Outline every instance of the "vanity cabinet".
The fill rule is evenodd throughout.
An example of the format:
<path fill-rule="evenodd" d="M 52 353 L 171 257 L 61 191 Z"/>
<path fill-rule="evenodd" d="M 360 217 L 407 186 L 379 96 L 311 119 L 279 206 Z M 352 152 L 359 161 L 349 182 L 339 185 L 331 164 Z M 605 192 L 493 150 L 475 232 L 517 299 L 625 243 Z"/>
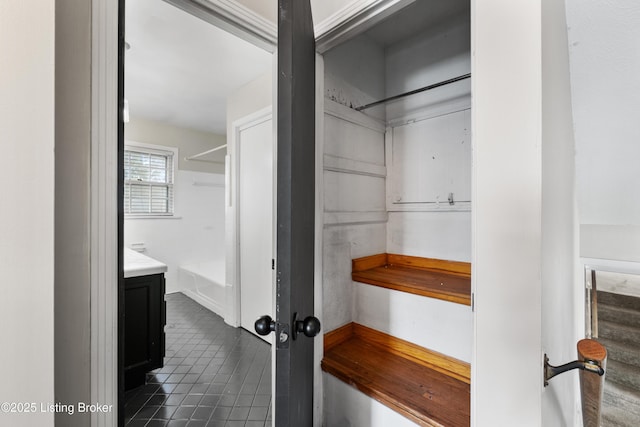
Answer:
<path fill-rule="evenodd" d="M 164 327 L 166 323 L 166 304 L 164 300 L 165 288 L 165 281 L 164 274 L 147 275 L 125 278 L 124 313 L 125 326 L 124 349 L 124 365 L 125 389 L 128 390 L 144 384 L 146 373 L 152 370 L 162 367 L 165 354 L 165 338 Z"/>

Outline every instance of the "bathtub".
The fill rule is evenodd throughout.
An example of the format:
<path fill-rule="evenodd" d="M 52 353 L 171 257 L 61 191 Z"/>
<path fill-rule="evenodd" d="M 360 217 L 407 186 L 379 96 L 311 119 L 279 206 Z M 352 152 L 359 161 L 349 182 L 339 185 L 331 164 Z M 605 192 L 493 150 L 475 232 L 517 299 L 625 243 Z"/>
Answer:
<path fill-rule="evenodd" d="M 225 282 L 225 261 L 224 259 L 202 263 L 194 263 L 182 265 L 178 269 L 178 277 L 179 285 L 183 293 L 203 306 L 221 316 L 225 317 L 225 303 L 226 299 Z"/>

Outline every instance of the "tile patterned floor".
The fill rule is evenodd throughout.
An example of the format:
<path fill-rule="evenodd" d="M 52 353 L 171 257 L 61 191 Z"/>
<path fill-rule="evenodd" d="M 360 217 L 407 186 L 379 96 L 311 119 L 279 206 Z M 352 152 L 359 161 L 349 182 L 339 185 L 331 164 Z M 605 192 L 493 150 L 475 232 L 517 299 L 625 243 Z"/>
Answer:
<path fill-rule="evenodd" d="M 271 427 L 271 349 L 268 344 L 244 330 L 227 326 L 220 317 L 181 294 L 167 294 L 166 354 L 164 367 L 149 374 L 147 384 L 126 393 L 125 414 L 125 426 L 130 427 L 197 427 L 207 426 L 212 427 Z"/>

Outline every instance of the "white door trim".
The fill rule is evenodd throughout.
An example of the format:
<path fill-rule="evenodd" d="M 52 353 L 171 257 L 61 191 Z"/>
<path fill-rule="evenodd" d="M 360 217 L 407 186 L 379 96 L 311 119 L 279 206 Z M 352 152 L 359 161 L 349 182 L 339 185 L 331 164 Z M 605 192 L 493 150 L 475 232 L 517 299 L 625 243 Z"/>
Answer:
<path fill-rule="evenodd" d="M 227 150 L 229 158 L 228 164 L 230 168 L 225 171 L 229 194 L 229 202 L 227 206 L 226 221 L 226 252 L 229 258 L 226 262 L 227 269 L 226 278 L 226 291 L 227 309 L 225 313 L 225 322 L 236 327 L 240 326 L 240 289 L 239 282 L 240 272 L 239 217 L 240 213 L 238 208 L 240 199 L 238 185 L 240 177 L 240 161 L 238 145 L 241 132 L 246 129 L 272 119 L 272 107 L 270 106 L 231 122 L 231 138 L 228 143 Z M 275 174 L 275 140 L 274 142 L 274 176 Z M 275 207 L 273 213 L 275 219 Z M 274 246 L 275 244 L 275 233 L 274 235 Z"/>
<path fill-rule="evenodd" d="M 90 312 L 91 326 L 91 402 L 112 405 L 113 411 L 102 414 L 91 413 L 91 427 L 116 426 L 118 418 L 118 273 L 118 175 L 118 106 L 118 2 L 110 0 L 92 0 L 91 135 L 91 151 L 90 240 L 90 282 L 91 293 Z"/>
<path fill-rule="evenodd" d="M 482 167 L 474 171 L 474 198 L 476 206 L 473 212 L 474 240 L 474 289 L 482 294 L 476 301 L 476 312 L 472 391 L 472 425 L 488 425 L 496 421 L 492 404 L 484 405 L 486 399 L 507 402 L 524 397 L 529 403 L 526 413 L 502 415 L 535 422 L 540 419 L 541 355 L 526 352 L 524 360 L 507 345 L 516 326 L 506 309 L 494 310 L 486 303 L 493 297 L 505 307 L 513 300 L 519 301 L 519 295 L 529 295 L 532 302 L 521 314 L 521 323 L 532 325 L 538 341 L 540 336 L 540 294 L 539 271 L 539 234 L 533 233 L 526 249 L 518 248 L 517 253 L 536 252 L 534 256 L 522 262 L 496 264 L 492 249 L 509 247 L 509 242 L 496 242 L 496 236 L 509 237 L 508 222 L 498 223 L 507 212 L 523 220 L 513 204 L 500 211 L 498 202 L 491 205 L 493 197 L 502 196 L 499 200 L 507 200 L 515 194 L 508 187 L 514 184 L 504 177 L 497 178 L 487 145 L 497 148 L 503 141 L 518 142 L 532 153 L 531 161 L 539 161 L 540 134 L 539 123 L 540 105 L 539 46 L 540 35 L 539 2 L 517 5 L 518 9 L 501 15 L 523 19 L 525 28 L 516 32 L 522 37 L 511 37 L 517 24 L 510 20 L 497 20 L 494 10 L 512 7 L 507 2 L 473 0 L 472 7 L 474 115 L 473 130 L 476 146 L 482 154 L 474 158 L 474 164 Z M 92 36 L 91 191 L 91 401 L 115 405 L 112 413 L 92 415 L 91 426 L 115 426 L 117 421 L 117 259 L 118 255 L 117 222 L 117 155 L 118 3 L 110 0 L 92 0 Z M 353 24 L 357 14 L 362 17 L 360 24 L 368 25 L 373 17 L 363 12 L 392 5 L 409 4 L 409 0 L 359 0 L 356 8 L 342 11 L 342 19 L 336 14 L 317 27 L 319 48 L 328 49 L 330 39 L 335 43 L 366 27 Z M 519 169 L 518 173 L 528 172 L 534 193 L 539 190 L 539 169 L 527 162 L 527 170 Z M 509 47 L 510 56 L 501 51 L 497 57 L 509 57 L 508 69 L 492 59 L 496 55 L 486 54 L 505 46 Z M 540 207 L 538 201 L 527 198 L 527 208 L 533 209 L 533 216 L 523 219 L 539 223 Z M 505 82 L 515 86 L 501 109 L 499 102 L 506 89 Z M 491 337 L 506 337 L 501 348 L 490 348 Z M 507 108 L 514 99 L 512 93 L 519 93 L 520 111 Z M 495 139 L 488 130 L 490 123 L 503 129 Z M 504 368 L 499 378 L 491 377 L 496 365 Z M 514 68 L 522 68 L 523 73 L 512 73 L 504 78 L 504 72 Z M 523 279 L 504 286 L 503 277 Z M 518 270 L 517 274 L 506 274 L 505 265 Z M 528 349 L 539 354 L 540 346 L 534 344 Z M 517 121 L 504 120 L 519 111 Z M 499 40 L 494 40 L 490 34 L 500 34 Z M 490 91 L 492 83 L 500 92 Z M 503 374 L 518 371 L 518 376 Z M 514 148 L 504 144 L 511 154 Z M 502 405 L 511 409 L 519 406 Z M 519 160 L 522 154 L 513 154 Z"/>
<path fill-rule="evenodd" d="M 315 99 L 316 103 L 315 144 L 316 165 L 315 170 L 315 247 L 314 270 L 314 314 L 323 325 L 324 320 L 323 311 L 323 244 L 324 222 L 324 117 L 325 113 L 324 82 L 324 60 L 321 54 L 316 54 L 316 88 Z M 324 355 L 323 333 L 319 333 L 314 339 L 314 419 L 314 427 L 322 427 L 324 409 L 324 393 L 322 377 L 321 362 Z"/>
<path fill-rule="evenodd" d="M 355 0 L 357 1 L 347 2 L 346 6 L 342 8 L 319 23 L 314 26 L 314 30 L 316 39 L 316 50 L 320 53 L 324 53 L 333 47 L 365 31 L 392 14 L 414 2 L 416 0 Z"/>
<path fill-rule="evenodd" d="M 169 3 L 224 30 L 269 52 L 275 52 L 277 45 L 277 25 L 236 1 L 230 0 L 163 0 Z"/>
<path fill-rule="evenodd" d="M 542 426 L 541 412 L 542 376 L 542 319 L 541 314 L 542 268 L 542 147 L 541 0 L 516 3 L 498 0 L 471 0 L 472 46 L 472 133 L 473 137 L 472 284 L 474 295 L 474 337 L 471 388 L 471 425 L 479 427 L 497 425 Z M 500 409 L 496 411 L 496 402 L 500 402 Z"/>

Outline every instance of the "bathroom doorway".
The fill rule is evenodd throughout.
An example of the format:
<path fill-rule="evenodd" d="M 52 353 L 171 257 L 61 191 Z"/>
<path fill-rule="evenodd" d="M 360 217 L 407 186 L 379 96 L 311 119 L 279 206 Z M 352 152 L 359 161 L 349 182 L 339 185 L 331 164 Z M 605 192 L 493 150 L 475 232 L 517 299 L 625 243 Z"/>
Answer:
<path fill-rule="evenodd" d="M 239 167 L 230 144 L 234 124 L 271 105 L 272 49 L 258 47 L 215 24 L 220 21 L 190 0 L 123 0 L 125 12 L 124 90 L 123 181 L 122 196 L 123 222 L 124 282 L 120 291 L 121 331 L 120 344 L 123 349 L 121 365 L 122 426 L 189 420 L 193 422 L 220 420 L 267 422 L 270 416 L 271 375 L 270 346 L 238 326 L 248 329 L 249 321 L 241 322 L 243 309 L 253 302 L 241 288 L 241 275 L 234 273 L 251 254 L 243 254 L 236 236 L 253 226 L 238 207 L 235 189 L 248 182 L 233 170 Z M 257 141 L 263 144 L 245 155 L 260 153 L 262 163 L 273 164 L 272 140 Z M 259 278 L 268 295 L 273 287 L 269 255 L 267 273 Z M 141 288 L 139 277 L 159 276 L 157 284 Z M 126 354 L 138 343 L 136 355 Z M 273 182 L 272 176 L 257 181 Z M 262 213 L 270 208 L 264 201 Z"/>

